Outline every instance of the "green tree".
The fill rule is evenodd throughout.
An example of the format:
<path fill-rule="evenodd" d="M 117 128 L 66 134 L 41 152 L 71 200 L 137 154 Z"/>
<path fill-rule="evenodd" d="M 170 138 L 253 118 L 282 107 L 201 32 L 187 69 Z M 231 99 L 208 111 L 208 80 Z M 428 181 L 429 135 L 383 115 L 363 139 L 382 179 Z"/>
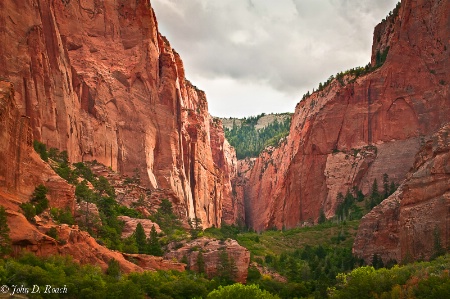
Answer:
<path fill-rule="evenodd" d="M 47 161 L 48 161 L 48 154 L 46 149 L 46 145 L 36 140 L 33 141 L 33 146 L 35 150 L 40 156 L 42 160 Z"/>
<path fill-rule="evenodd" d="M 3 257 L 11 252 L 11 241 L 9 237 L 9 234 L 10 230 L 7 221 L 7 217 L 5 208 L 2 206 L 0 206 L 0 257 Z"/>
<path fill-rule="evenodd" d="M 197 262 L 198 273 L 205 273 L 205 264 L 204 257 L 202 251 L 199 251 L 197 258 L 196 264 Z"/>
<path fill-rule="evenodd" d="M 158 239 L 158 235 L 154 225 L 153 225 L 150 232 L 150 236 L 148 244 L 148 253 L 151 255 L 158 256 L 162 256 L 163 254 L 163 252 L 160 244 Z"/>
<path fill-rule="evenodd" d="M 138 223 L 135 230 L 134 235 L 136 240 L 136 244 L 138 249 L 138 253 L 142 254 L 146 254 L 147 252 L 147 240 L 145 232 L 141 223 Z"/>
<path fill-rule="evenodd" d="M 318 224 L 321 224 L 326 222 L 326 217 L 323 209 L 324 208 L 320 209 L 320 214 L 318 220 Z"/>
<path fill-rule="evenodd" d="M 36 187 L 31 199 L 31 201 L 34 205 L 36 209 L 36 214 L 41 214 L 44 210 L 48 208 L 49 203 L 47 198 L 46 195 L 48 191 L 48 189 L 42 184 L 41 184 Z"/>
<path fill-rule="evenodd" d="M 259 289 L 259 287 L 255 285 L 248 285 L 246 286 L 239 283 L 223 287 L 219 285 L 219 288 L 209 293 L 207 297 L 209 299 L 278 299 L 281 298 L 268 292 L 264 290 Z"/>
<path fill-rule="evenodd" d="M 199 235 L 202 230 L 201 219 L 196 217 L 193 219 L 189 219 L 188 222 L 189 226 L 190 224 L 191 229 L 190 231 L 192 239 L 194 239 L 198 238 Z"/>
<path fill-rule="evenodd" d="M 112 277 L 117 280 L 119 280 L 121 276 L 121 271 L 119 262 L 113 258 L 114 259 L 109 260 L 108 265 L 108 267 L 106 273 L 107 275 Z"/>
<path fill-rule="evenodd" d="M 220 278 L 221 279 L 226 283 L 230 283 L 234 281 L 237 270 L 236 264 L 234 259 L 228 255 L 228 253 L 224 250 L 222 250 L 219 255 L 219 260 L 218 271 L 217 273 Z"/>

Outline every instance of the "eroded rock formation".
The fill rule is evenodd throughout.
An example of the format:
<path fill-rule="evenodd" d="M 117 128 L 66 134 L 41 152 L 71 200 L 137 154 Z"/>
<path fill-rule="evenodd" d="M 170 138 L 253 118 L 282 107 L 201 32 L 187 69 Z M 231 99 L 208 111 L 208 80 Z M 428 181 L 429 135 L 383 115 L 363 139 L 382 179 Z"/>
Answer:
<path fill-rule="evenodd" d="M 358 77 L 349 74 L 340 79 L 335 79 L 322 90 L 314 93 L 299 103 L 294 114 L 289 135 L 278 148 L 268 148 L 252 163 L 254 168 L 238 175 L 247 183 L 237 194 L 243 194 L 246 208 L 246 221 L 249 226 L 259 230 L 275 227 L 294 227 L 303 223 L 316 221 L 322 208 L 327 216 L 333 216 L 336 208 L 336 196 L 338 192 L 344 192 L 356 185 L 366 193 L 375 178 L 380 181 L 384 172 L 397 183 L 401 182 L 414 162 L 414 157 L 423 141 L 450 120 L 449 59 L 450 55 L 448 16 L 450 5 L 449 1 L 402 1 L 401 9 L 375 28 L 372 67 L 386 58 L 383 65 L 369 73 Z"/>
<path fill-rule="evenodd" d="M 417 155 L 414 164 L 405 181 L 395 193 L 362 218 L 354 244 L 353 253 L 370 264 L 375 254 L 382 258 L 385 263 L 393 259 L 398 262 L 422 259 L 427 259 L 450 246 L 450 123 L 445 126 L 429 140 L 425 144 Z"/>
<path fill-rule="evenodd" d="M 211 239 L 203 237 L 183 244 L 180 248 L 176 248 L 175 244 L 173 244 L 173 250 L 165 255 L 165 258 L 172 259 L 174 258 L 179 261 L 185 260 L 190 270 L 197 271 L 204 271 L 208 277 L 211 277 L 219 275 L 225 271 L 237 282 L 245 283 L 247 278 L 249 263 L 250 265 L 250 252 L 245 248 L 241 246 L 234 240 L 229 239 L 222 241 L 215 239 Z M 203 269 L 199 269 L 199 255 L 202 254 L 203 264 Z"/>
<path fill-rule="evenodd" d="M 226 157 L 223 150 L 226 146 L 220 121 L 214 121 L 208 112 L 205 94 L 185 79 L 183 64 L 179 56 L 171 47 L 169 43 L 158 31 L 157 21 L 148 1 L 88 1 L 26 0 L 20 2 L 9 0 L 0 2 L 1 43 L 0 48 L 0 77 L 6 78 L 14 84 L 16 100 L 19 110 L 13 122 L 29 122 L 31 131 L 23 133 L 43 142 L 48 146 L 68 151 L 70 160 L 74 162 L 96 160 L 124 174 L 132 175 L 134 169 L 138 169 L 142 184 L 150 188 L 168 190 L 175 195 L 174 202 L 183 218 L 201 218 L 204 227 L 221 225 L 223 204 L 232 209 L 231 183 L 233 156 L 231 152 Z M 228 222 L 233 222 L 234 212 L 230 210 L 226 217 Z M 24 188 L 24 183 L 18 183 L 18 188 Z M 27 188 L 33 188 L 33 184 L 27 184 Z"/>

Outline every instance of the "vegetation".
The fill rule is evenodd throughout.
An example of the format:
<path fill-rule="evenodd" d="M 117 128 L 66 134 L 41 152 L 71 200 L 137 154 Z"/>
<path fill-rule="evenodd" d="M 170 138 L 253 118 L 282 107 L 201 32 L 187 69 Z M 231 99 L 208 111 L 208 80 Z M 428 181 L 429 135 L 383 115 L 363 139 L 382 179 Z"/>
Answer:
<path fill-rule="evenodd" d="M 249 157 L 257 157 L 262 151 L 262 150 L 268 146 L 277 146 L 280 140 L 288 135 L 289 133 L 291 118 L 287 117 L 284 121 L 280 122 L 276 120 L 272 123 L 261 129 L 256 129 L 255 127 L 259 119 L 265 115 L 264 113 L 257 116 L 246 118 L 244 118 L 241 125 L 239 126 L 234 123 L 232 128 L 230 129 L 225 128 L 225 135 L 230 144 L 236 149 L 237 159 L 243 159 Z"/>
<path fill-rule="evenodd" d="M 198 274 L 191 272 L 164 271 L 122 274 L 118 262 L 113 259 L 109 261 L 107 270 L 105 275 L 98 267 L 90 265 L 80 266 L 69 257 L 57 256 L 46 258 L 37 257 L 31 254 L 25 254 L 16 259 L 7 258 L 0 260 L 0 285 L 22 285 L 29 288 L 36 284 L 44 291 L 47 284 L 54 286 L 65 287 L 63 294 L 51 294 L 48 298 L 211 298 L 313 298 L 315 293 L 316 298 L 450 298 L 450 277 L 448 271 L 450 267 L 450 255 L 442 256 L 431 262 L 418 262 L 402 266 L 395 266 L 390 269 L 382 268 L 377 270 L 371 266 L 359 267 L 347 273 L 338 274 L 334 283 L 330 284 L 323 295 L 316 293 L 313 285 L 303 281 L 299 283 L 280 283 L 267 278 L 258 284 L 250 283 L 246 286 L 239 284 L 227 285 L 215 279 L 209 280 Z M 41 294 L 26 294 L 30 298 L 43 298 Z"/>
<path fill-rule="evenodd" d="M 246 286 L 241 284 L 233 284 L 225 287 L 221 286 L 217 289 L 208 294 L 207 298 L 210 299 L 275 299 L 279 297 L 268 292 L 260 289 L 257 285 L 250 285 Z"/>
<path fill-rule="evenodd" d="M 9 237 L 9 227 L 7 221 L 6 211 L 4 207 L 0 205 L 0 259 L 11 252 L 11 241 Z"/>
<path fill-rule="evenodd" d="M 48 200 L 46 196 L 48 189 L 42 184 L 41 184 L 36 187 L 34 192 L 31 197 L 30 202 L 24 203 L 20 205 L 23 211 L 25 216 L 29 221 L 33 221 L 33 218 L 37 215 L 41 214 L 44 210 L 48 208 L 49 204 Z"/>
<path fill-rule="evenodd" d="M 376 270 L 373 266 L 361 267 L 356 269 L 347 274 L 342 274 L 338 275 L 338 282 L 336 286 L 329 289 L 329 294 L 331 298 L 450 298 L 450 278 L 448 270 L 450 267 L 450 256 L 446 255 L 431 262 L 418 262 L 402 266 L 395 266 L 390 269 L 383 268 Z"/>

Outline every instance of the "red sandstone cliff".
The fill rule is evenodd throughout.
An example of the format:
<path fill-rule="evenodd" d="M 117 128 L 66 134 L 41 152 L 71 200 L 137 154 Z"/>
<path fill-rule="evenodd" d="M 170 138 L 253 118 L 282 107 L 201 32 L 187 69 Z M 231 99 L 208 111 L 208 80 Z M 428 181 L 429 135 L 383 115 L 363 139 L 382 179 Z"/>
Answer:
<path fill-rule="evenodd" d="M 224 206 L 226 222 L 234 222 L 235 214 L 231 188 L 234 159 L 232 151 L 223 151 L 226 147 L 220 122 L 215 122 L 208 113 L 205 94 L 185 79 L 182 61 L 164 37 L 160 35 L 154 13 L 148 1 L 105 0 L 99 1 L 74 0 L 70 1 L 48 0 L 7 1 L 0 2 L 0 76 L 14 83 L 16 99 L 19 110 L 14 121 L 29 122 L 34 138 L 61 150 L 67 150 L 71 161 L 96 160 L 124 174 L 132 174 L 135 168 L 139 170 L 143 184 L 149 187 L 169 190 L 175 195 L 174 203 L 183 218 L 201 218 L 204 227 L 220 226 Z M 25 193 L 31 194 L 34 185 L 20 182 L 15 178 L 16 188 L 28 188 Z M 8 176 L 20 176 L 18 172 L 9 171 Z"/>
<path fill-rule="evenodd" d="M 26 250 L 41 256 L 60 254 L 69 255 L 81 263 L 88 263 L 97 265 L 106 270 L 111 259 L 115 259 L 119 262 L 121 269 L 125 272 L 161 269 L 169 269 L 184 270 L 184 265 L 154 257 L 138 255 L 139 260 L 147 261 L 136 266 L 119 252 L 112 251 L 98 244 L 88 233 L 80 231 L 77 227 L 70 227 L 66 225 L 55 226 L 51 223 L 45 223 L 38 221 L 37 225 L 33 225 L 24 217 L 19 207 L 20 203 L 27 202 L 36 185 L 43 184 L 49 189 L 47 196 L 51 207 L 70 208 L 73 212 L 75 203 L 74 188 L 56 174 L 34 151 L 32 145 L 32 134 L 28 117 L 21 117 L 19 111 L 15 105 L 13 85 L 9 82 L 0 81 L 0 133 L 1 138 L 0 151 L 0 205 L 6 207 L 8 223 L 14 255 Z M 57 228 L 59 239 L 58 241 L 44 234 L 53 226 Z"/>
<path fill-rule="evenodd" d="M 245 248 L 241 246 L 234 240 L 228 239 L 224 241 L 220 241 L 215 239 L 211 239 L 203 237 L 184 244 L 181 248 L 175 249 L 165 255 L 166 258 L 170 259 L 174 258 L 179 261 L 186 259 L 188 267 L 194 271 L 203 271 L 209 278 L 222 274 L 219 272 L 229 272 L 236 282 L 245 283 L 247 279 L 248 269 L 250 262 L 250 252 Z M 199 270 L 199 265 L 198 258 L 201 251 L 204 264 L 204 269 Z M 223 258 L 222 253 L 226 253 L 224 261 Z"/>
<path fill-rule="evenodd" d="M 322 91 L 316 92 L 298 104 L 293 118 L 289 135 L 277 149 L 269 148 L 256 159 L 251 170 L 239 174 L 244 185 L 238 193 L 243 195 L 246 208 L 246 222 L 250 226 L 260 231 L 269 227 L 293 227 L 307 221 L 314 221 L 318 218 L 320 209 L 324 209 L 327 216 L 333 216 L 336 206 L 336 194 L 357 185 L 366 192 L 374 179 L 380 180 L 384 172 L 397 182 L 402 181 L 414 161 L 414 157 L 425 137 L 431 135 L 450 119 L 450 75 L 450 27 L 448 21 L 450 1 L 419 1 L 403 0 L 398 14 L 390 17 L 375 29 L 373 63 L 376 63 L 377 52 L 382 52 L 389 46 L 387 58 L 383 65 L 374 71 L 353 80 L 351 76 L 344 78 L 344 85 L 335 79 Z"/>
<path fill-rule="evenodd" d="M 414 164 L 405 181 L 395 193 L 362 218 L 354 244 L 353 251 L 355 255 L 370 263 L 375 253 L 385 261 L 394 260 L 398 262 L 414 259 L 428 259 L 441 249 L 450 248 L 450 123 L 445 126 L 429 140 L 425 144 L 417 155 Z"/>

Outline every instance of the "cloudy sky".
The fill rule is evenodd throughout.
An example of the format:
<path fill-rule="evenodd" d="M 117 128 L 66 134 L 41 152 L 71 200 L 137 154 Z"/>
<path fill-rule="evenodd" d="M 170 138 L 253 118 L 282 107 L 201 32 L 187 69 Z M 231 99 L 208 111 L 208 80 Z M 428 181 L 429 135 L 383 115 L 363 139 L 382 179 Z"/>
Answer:
<path fill-rule="evenodd" d="M 195 85 L 206 92 L 209 104 L 210 113 L 215 116 L 226 117 L 230 116 L 241 117 L 273 112 L 292 112 L 304 93 L 315 88 L 333 74 L 357 66 L 363 66 L 370 61 L 373 28 L 394 8 L 398 0 L 223 0 L 150 0 L 156 13 L 160 32 L 168 38 L 171 44 L 180 54 L 185 64 L 186 76 Z"/>

